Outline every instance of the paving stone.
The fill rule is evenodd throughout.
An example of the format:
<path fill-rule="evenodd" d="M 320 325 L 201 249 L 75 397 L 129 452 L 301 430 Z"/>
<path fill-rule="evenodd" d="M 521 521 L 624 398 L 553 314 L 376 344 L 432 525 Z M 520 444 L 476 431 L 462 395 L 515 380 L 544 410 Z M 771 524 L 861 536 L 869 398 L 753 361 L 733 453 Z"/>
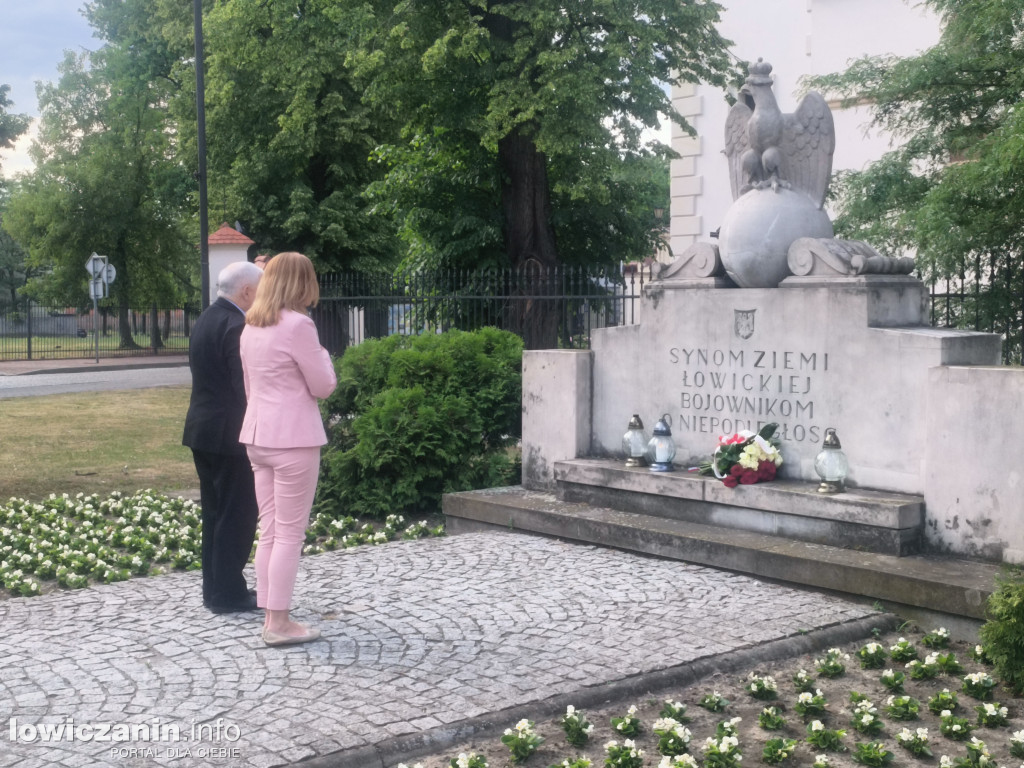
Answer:
<path fill-rule="evenodd" d="M 188 735 L 192 721 L 235 725 L 241 738 L 213 745 L 238 748 L 240 756 L 224 761 L 153 760 L 124 761 L 87 743 L 63 742 L 58 749 L 6 739 L 0 745 L 0 768 L 41 766 L 216 765 L 268 768 L 448 726 L 474 716 L 744 648 L 872 615 L 873 610 L 840 600 L 683 563 L 505 533 L 474 533 L 456 537 L 393 543 L 302 558 L 293 615 L 322 629 L 321 642 L 286 648 L 266 648 L 258 637 L 263 619 L 258 613 L 215 616 L 201 609 L 199 573 L 179 573 L 0 603 L 0 625 L 12 629 L 0 643 L 0 709 L 25 722 L 174 722 Z"/>

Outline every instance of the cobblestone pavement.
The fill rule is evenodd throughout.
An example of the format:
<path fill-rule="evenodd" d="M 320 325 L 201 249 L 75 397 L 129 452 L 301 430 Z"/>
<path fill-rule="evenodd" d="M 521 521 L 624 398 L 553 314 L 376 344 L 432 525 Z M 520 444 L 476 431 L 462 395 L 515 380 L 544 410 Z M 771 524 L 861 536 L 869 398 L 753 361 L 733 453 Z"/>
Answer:
<path fill-rule="evenodd" d="M 266 648 L 259 638 L 260 613 L 213 616 L 201 607 L 198 573 L 182 573 L 0 603 L 0 766 L 278 766 L 310 760 L 319 765 L 394 766 L 403 756 L 386 746 L 397 742 L 441 745 L 465 721 L 632 678 L 643 680 L 671 668 L 773 642 L 798 642 L 810 630 L 855 624 L 875 614 L 868 607 L 685 563 L 501 532 L 385 544 L 303 558 L 292 615 L 322 628 L 323 641 L 289 648 Z M 70 724 L 61 741 L 44 741 L 42 724 Z M 128 723 L 151 727 L 125 741 L 100 741 L 105 726 L 113 739 L 128 738 Z M 395 760 L 368 757 L 376 745 Z"/>

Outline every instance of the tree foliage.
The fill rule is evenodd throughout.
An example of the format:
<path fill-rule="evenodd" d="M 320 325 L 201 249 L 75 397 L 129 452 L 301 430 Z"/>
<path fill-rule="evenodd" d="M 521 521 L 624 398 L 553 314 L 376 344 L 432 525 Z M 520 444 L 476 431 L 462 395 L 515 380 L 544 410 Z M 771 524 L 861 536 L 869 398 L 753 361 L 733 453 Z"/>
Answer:
<path fill-rule="evenodd" d="M 381 173 L 369 159 L 372 149 L 388 137 L 389 121 L 364 104 L 345 63 L 351 47 L 348 31 L 349 4 L 330 0 L 304 0 L 298 3 L 254 3 L 249 0 L 224 0 L 207 17 L 205 34 L 209 47 L 207 89 L 212 204 L 235 212 L 261 248 L 303 251 L 324 268 L 368 267 L 392 264 L 397 260 L 397 241 L 387 218 L 371 215 L 362 190 Z"/>
<path fill-rule="evenodd" d="M 19 136 L 27 130 L 29 123 L 29 116 L 22 114 L 13 114 L 8 111 L 13 104 L 8 97 L 10 86 L 6 84 L 0 84 L 0 149 L 10 149 Z"/>
<path fill-rule="evenodd" d="M 865 101 L 872 105 L 874 124 L 892 133 L 902 142 L 863 172 L 845 174 L 836 179 L 837 233 L 869 241 L 887 253 L 914 250 L 925 278 L 950 278 L 979 286 L 963 319 L 1000 330 L 1021 328 L 1024 236 L 1024 104 L 1024 0 L 925 0 L 924 4 L 940 15 L 944 25 L 939 43 L 914 58 L 870 57 L 853 62 L 845 72 L 814 79 L 809 84 L 852 102 Z M 1010 336 L 1009 344 L 1017 346 L 1021 339 Z"/>
<path fill-rule="evenodd" d="M 703 80 L 721 84 L 727 68 L 723 42 L 715 29 L 720 8 L 713 2 L 668 0 L 562 2 L 558 0 L 442 0 L 427 4 L 396 0 L 367 2 L 356 20 L 360 46 L 354 60 L 368 99 L 402 126 L 401 140 L 381 148 L 376 155 L 389 170 L 386 180 L 371 190 L 380 204 L 397 217 L 414 262 L 452 265 L 491 264 L 510 267 L 638 258 L 653 252 L 651 199 L 658 195 L 657 166 L 666 162 L 664 152 L 645 137 L 664 114 L 684 127 L 686 122 L 672 107 L 662 84 Z"/>
<path fill-rule="evenodd" d="M 13 237 L 4 227 L 4 215 L 8 198 L 8 192 L 4 181 L 0 178 L 0 306 L 16 306 L 18 299 L 18 292 L 25 284 L 27 279 L 30 275 L 30 269 L 26 264 L 27 254 Z"/>

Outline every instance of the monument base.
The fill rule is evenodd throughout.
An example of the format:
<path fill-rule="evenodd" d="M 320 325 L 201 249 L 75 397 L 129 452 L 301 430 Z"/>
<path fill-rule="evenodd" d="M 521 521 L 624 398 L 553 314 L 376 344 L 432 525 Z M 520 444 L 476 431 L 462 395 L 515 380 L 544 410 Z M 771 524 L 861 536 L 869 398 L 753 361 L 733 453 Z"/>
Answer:
<path fill-rule="evenodd" d="M 684 521 L 767 534 L 812 543 L 899 556 L 920 552 L 924 527 L 924 499 L 919 496 L 856 489 L 833 495 L 819 493 L 815 483 L 779 480 L 729 489 L 715 478 L 682 471 L 655 474 L 644 468 L 627 468 L 619 461 L 600 459 L 581 459 L 555 462 L 556 493 L 560 499 Z"/>

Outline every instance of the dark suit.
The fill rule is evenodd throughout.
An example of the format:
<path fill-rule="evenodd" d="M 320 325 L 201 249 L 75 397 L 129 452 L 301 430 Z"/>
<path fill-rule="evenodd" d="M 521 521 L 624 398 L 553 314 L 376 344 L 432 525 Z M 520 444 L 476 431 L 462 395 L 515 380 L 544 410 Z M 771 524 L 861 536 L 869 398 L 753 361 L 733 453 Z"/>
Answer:
<path fill-rule="evenodd" d="M 203 525 L 202 546 L 203 600 L 207 607 L 233 605 L 248 599 L 248 589 L 242 573 L 251 552 L 258 516 L 253 475 L 245 448 L 238 440 L 246 408 L 244 382 L 239 350 L 239 340 L 245 321 L 243 312 L 227 299 L 219 298 L 202 313 L 192 330 L 189 349 L 192 389 L 182 443 L 192 449 L 200 486 Z"/>

